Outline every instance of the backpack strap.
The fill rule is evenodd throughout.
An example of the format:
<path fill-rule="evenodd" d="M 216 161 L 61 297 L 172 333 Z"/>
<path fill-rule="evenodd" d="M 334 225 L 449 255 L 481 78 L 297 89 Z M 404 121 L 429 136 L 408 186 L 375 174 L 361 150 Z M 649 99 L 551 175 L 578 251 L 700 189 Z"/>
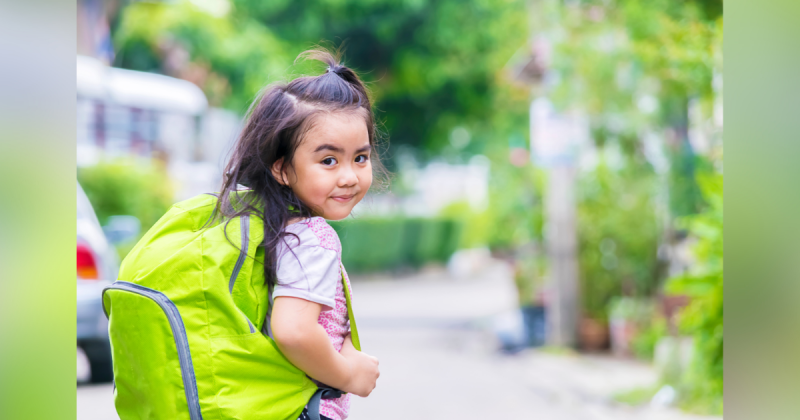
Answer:
<path fill-rule="evenodd" d="M 310 420 L 321 420 L 320 412 L 320 405 L 321 399 L 333 399 L 341 397 L 344 393 L 340 390 L 324 386 L 320 386 L 312 397 L 307 405 L 307 412 Z"/>
<path fill-rule="evenodd" d="M 262 327 L 262 333 L 266 334 L 269 338 L 274 339 L 271 327 L 271 323 L 272 311 L 274 303 L 273 296 L 273 291 L 274 287 L 272 283 L 268 281 L 268 289 L 267 293 L 268 299 L 268 304 L 266 316 L 265 321 Z"/>
<path fill-rule="evenodd" d="M 355 349 L 361 351 L 361 346 L 355 319 L 353 313 L 350 290 L 346 281 L 344 267 L 340 265 L 341 269 L 342 277 L 342 281 L 344 288 L 344 292 L 346 300 L 348 316 L 350 324 L 351 334 L 351 338 L 353 345 Z"/>

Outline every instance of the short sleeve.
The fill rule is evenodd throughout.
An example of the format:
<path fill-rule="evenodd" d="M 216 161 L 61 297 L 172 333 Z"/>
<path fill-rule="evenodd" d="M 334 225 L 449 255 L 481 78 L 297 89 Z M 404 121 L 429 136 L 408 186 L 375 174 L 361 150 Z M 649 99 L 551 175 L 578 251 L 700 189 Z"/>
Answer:
<path fill-rule="evenodd" d="M 302 243 L 298 246 L 279 246 L 279 255 L 276 272 L 277 283 L 273 292 L 273 297 L 286 296 L 300 298 L 321 304 L 324 311 L 332 310 L 335 306 L 335 298 L 337 282 L 340 278 L 340 271 L 337 251 L 324 248 L 317 242 L 308 244 Z M 288 241 L 293 245 L 295 241 Z"/>

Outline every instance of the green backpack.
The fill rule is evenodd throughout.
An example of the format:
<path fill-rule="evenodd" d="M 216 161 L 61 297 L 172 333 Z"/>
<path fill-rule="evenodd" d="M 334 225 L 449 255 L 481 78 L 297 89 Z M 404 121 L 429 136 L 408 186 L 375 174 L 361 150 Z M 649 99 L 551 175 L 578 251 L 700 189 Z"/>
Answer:
<path fill-rule="evenodd" d="M 259 419 L 296 420 L 307 403 L 312 416 L 318 415 L 318 398 L 334 398 L 340 394 L 335 390 L 321 388 L 282 354 L 271 337 L 268 320 L 271 302 L 263 271 L 264 248 L 259 246 L 263 239 L 263 222 L 260 218 L 245 216 L 224 222 L 208 225 L 217 202 L 216 196 L 206 194 L 175 204 L 145 235 L 122 262 L 118 280 L 103 291 L 103 306 L 108 317 L 115 384 L 115 405 L 120 419 L 206 419 Z M 347 284 L 343 279 L 353 342 L 355 349 L 360 347 Z"/>

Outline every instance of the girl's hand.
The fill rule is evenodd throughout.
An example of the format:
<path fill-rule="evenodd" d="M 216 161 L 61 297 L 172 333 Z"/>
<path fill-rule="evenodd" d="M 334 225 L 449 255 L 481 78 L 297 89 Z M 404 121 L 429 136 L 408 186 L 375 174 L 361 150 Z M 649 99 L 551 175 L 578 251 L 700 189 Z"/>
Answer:
<path fill-rule="evenodd" d="M 378 367 L 379 363 L 378 359 L 365 353 L 359 351 L 354 348 L 349 333 L 345 338 L 342 349 L 340 353 L 349 362 L 351 369 L 350 377 L 345 386 L 340 389 L 346 392 L 352 393 L 361 397 L 367 397 L 376 386 L 377 379 L 380 375 Z"/>

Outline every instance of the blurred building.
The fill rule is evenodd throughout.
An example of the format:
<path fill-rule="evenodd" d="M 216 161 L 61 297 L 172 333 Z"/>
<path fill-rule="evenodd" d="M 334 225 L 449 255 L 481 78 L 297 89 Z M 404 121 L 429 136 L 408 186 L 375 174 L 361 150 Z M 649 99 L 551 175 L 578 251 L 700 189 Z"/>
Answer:
<path fill-rule="evenodd" d="M 93 57 L 77 56 L 77 162 L 79 166 L 93 165 L 104 159 L 135 158 L 145 161 L 156 158 L 165 162 L 171 177 L 177 183 L 176 199 L 180 200 L 199 193 L 212 191 L 219 188 L 225 155 L 239 131 L 240 117 L 233 112 L 209 107 L 205 96 L 200 88 L 190 82 L 162 75 L 110 67 Z"/>
<path fill-rule="evenodd" d="M 176 201 L 204 192 L 217 190 L 220 185 L 225 156 L 240 129 L 242 117 L 230 111 L 209 107 L 207 97 L 198 86 L 186 80 L 159 74 L 135 71 L 112 67 L 114 52 L 110 30 L 110 23 L 124 4 L 125 0 L 79 0 L 77 7 L 77 166 L 89 166 L 107 159 L 132 158 L 146 164 L 154 159 L 164 162 L 176 187 Z"/>
<path fill-rule="evenodd" d="M 489 166 L 488 158 L 477 154 L 466 164 L 457 165 L 440 162 L 432 162 L 409 175 L 413 188 L 411 194 L 404 199 L 403 210 L 407 215 L 429 217 L 434 217 L 450 204 L 457 202 L 467 202 L 472 209 L 478 212 L 482 211 L 488 206 Z"/>

